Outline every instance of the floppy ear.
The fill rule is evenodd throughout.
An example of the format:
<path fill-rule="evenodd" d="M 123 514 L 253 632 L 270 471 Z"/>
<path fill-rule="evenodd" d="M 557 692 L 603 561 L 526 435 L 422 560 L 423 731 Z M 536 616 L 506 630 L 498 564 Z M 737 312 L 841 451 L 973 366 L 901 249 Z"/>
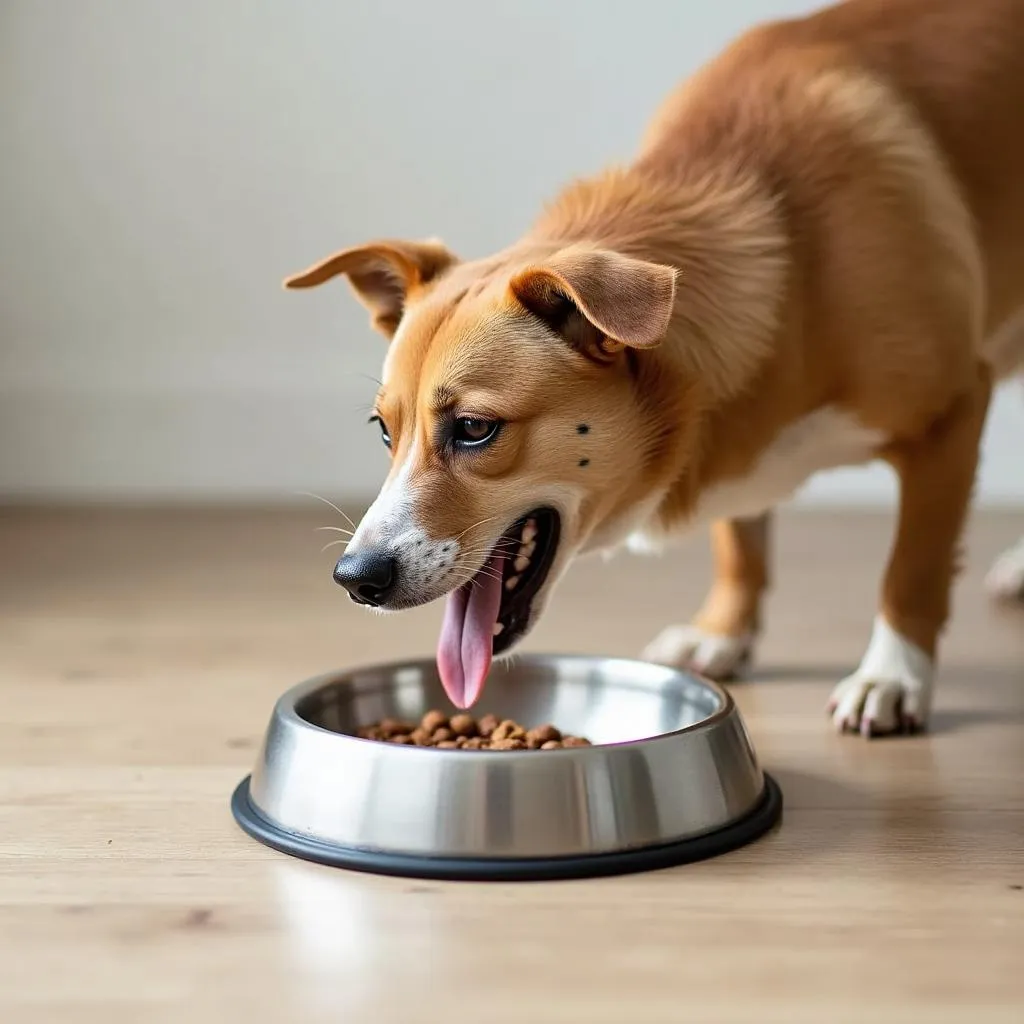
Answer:
<path fill-rule="evenodd" d="M 341 274 L 346 274 L 358 298 L 370 310 L 373 326 L 390 338 L 398 327 L 409 291 L 429 282 L 457 261 L 457 257 L 438 241 L 393 241 L 387 240 L 340 251 L 284 281 L 284 288 L 295 289 L 315 287 Z"/>
<path fill-rule="evenodd" d="M 674 268 L 629 257 L 607 250 L 573 247 L 555 253 L 548 261 L 519 272 L 510 283 L 511 289 L 522 304 L 570 342 L 590 352 L 608 356 L 624 347 L 643 349 L 655 347 L 667 332 L 674 305 L 676 272 Z"/>

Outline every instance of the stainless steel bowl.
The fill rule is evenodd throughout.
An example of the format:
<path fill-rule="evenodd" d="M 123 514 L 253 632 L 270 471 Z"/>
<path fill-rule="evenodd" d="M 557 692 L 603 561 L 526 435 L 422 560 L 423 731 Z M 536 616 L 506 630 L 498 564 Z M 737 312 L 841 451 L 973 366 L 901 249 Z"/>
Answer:
<path fill-rule="evenodd" d="M 424 661 L 366 668 L 317 678 L 285 693 L 276 704 L 254 771 L 236 790 L 231 807 L 245 831 L 276 849 L 319 862 L 392 874 L 434 878 L 531 879 L 612 874 L 702 859 L 753 840 L 779 820 L 782 799 L 773 781 L 762 773 L 733 699 L 715 684 L 675 670 L 642 662 L 594 657 L 526 655 L 494 666 L 479 708 L 530 726 L 546 723 L 592 740 L 595 746 L 548 751 L 497 752 L 429 749 L 356 739 L 355 729 L 387 717 L 415 719 L 430 709 L 448 706 L 433 663 Z"/>

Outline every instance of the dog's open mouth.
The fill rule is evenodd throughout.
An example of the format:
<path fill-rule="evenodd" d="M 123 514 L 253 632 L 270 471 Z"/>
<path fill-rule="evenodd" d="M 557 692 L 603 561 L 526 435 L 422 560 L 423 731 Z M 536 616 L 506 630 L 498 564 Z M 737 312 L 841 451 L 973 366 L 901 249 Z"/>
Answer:
<path fill-rule="evenodd" d="M 517 520 L 500 538 L 487 561 L 472 579 L 448 596 L 437 655 L 439 674 L 449 698 L 459 707 L 468 708 L 478 699 L 489 671 L 493 656 L 511 648 L 529 627 L 533 601 L 544 585 L 554 561 L 559 539 L 560 518 L 552 508 L 540 508 Z"/>

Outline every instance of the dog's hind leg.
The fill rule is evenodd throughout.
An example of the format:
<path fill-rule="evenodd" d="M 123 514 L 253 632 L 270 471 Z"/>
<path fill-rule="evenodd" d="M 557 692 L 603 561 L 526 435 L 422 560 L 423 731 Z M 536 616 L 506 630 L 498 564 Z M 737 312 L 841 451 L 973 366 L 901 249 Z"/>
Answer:
<path fill-rule="evenodd" d="M 985 586 L 990 595 L 997 600 L 1024 602 L 1024 535 L 1016 545 L 1003 552 L 993 564 L 986 577 Z M 1018 314 L 986 344 L 985 354 L 992 361 L 997 377 L 1011 376 L 1024 368 L 1024 314 Z M 1024 376 L 1018 382 L 1024 384 Z"/>
<path fill-rule="evenodd" d="M 992 565 L 986 577 L 985 584 L 988 593 L 997 600 L 1011 602 L 1015 601 L 1024 603 L 1024 536 L 1022 536 L 1015 545 L 1002 553 Z"/>
<path fill-rule="evenodd" d="M 938 637 L 948 618 L 959 541 L 975 479 L 981 437 L 991 392 L 989 368 L 979 365 L 975 383 L 924 436 L 894 443 L 884 455 L 897 472 L 900 483 L 900 505 L 897 533 L 885 576 L 881 601 L 870 642 L 858 669 L 835 687 L 827 708 L 838 731 L 858 731 L 867 737 L 899 731 L 912 731 L 926 727 L 930 714 Z"/>
<path fill-rule="evenodd" d="M 986 589 L 996 600 L 1024 602 L 1024 536 L 1014 546 L 1003 552 L 993 564 L 986 577 Z"/>
<path fill-rule="evenodd" d="M 1024 536 L 1022 536 L 1015 545 L 1004 552 L 995 561 L 987 574 L 985 584 L 990 595 L 998 600 L 1024 602 Z"/>
<path fill-rule="evenodd" d="M 732 677 L 749 660 L 761 623 L 761 604 L 769 583 L 771 512 L 753 518 L 720 520 L 712 523 L 711 534 L 714 568 L 714 582 L 699 613 L 689 625 L 669 626 L 645 649 L 643 655 L 647 660 L 691 669 L 712 678 L 721 679 Z"/>

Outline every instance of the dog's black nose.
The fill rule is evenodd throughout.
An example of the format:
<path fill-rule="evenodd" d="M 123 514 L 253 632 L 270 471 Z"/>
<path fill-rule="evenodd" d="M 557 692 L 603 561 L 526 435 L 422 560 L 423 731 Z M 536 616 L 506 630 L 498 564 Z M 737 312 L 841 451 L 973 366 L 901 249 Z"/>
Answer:
<path fill-rule="evenodd" d="M 384 603 L 394 587 L 396 578 L 396 563 L 394 557 L 382 549 L 372 549 L 364 552 L 345 554 L 337 563 L 333 573 L 334 580 L 348 591 L 354 601 L 376 607 Z"/>

